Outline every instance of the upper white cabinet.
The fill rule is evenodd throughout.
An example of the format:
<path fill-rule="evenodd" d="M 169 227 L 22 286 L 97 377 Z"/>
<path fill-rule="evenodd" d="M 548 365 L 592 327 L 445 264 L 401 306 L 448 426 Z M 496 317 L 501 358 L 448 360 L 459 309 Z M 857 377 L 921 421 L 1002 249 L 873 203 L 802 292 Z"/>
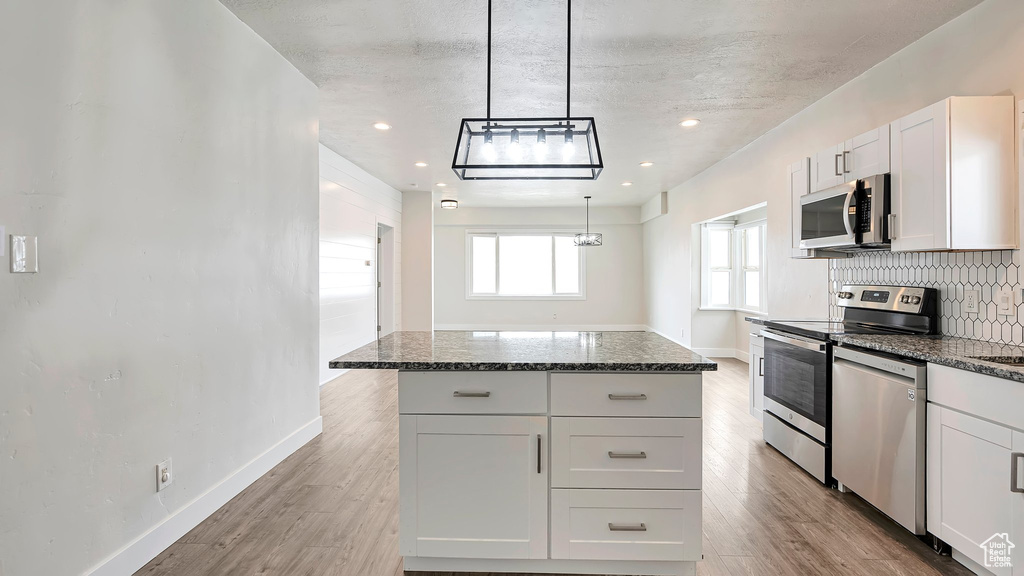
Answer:
<path fill-rule="evenodd" d="M 884 174 L 890 172 L 890 125 L 887 124 L 818 152 L 810 159 L 810 192 L 815 192 L 836 186 L 851 181 L 877 174 Z"/>
<path fill-rule="evenodd" d="M 848 181 L 860 179 L 879 174 L 890 173 L 890 125 L 887 124 L 846 141 L 844 148 L 842 165 L 846 176 L 843 180 Z"/>
<path fill-rule="evenodd" d="M 1014 186 L 1013 96 L 988 97 L 952 97 L 895 121 L 891 126 L 892 145 L 891 180 L 891 234 L 893 251 L 968 250 L 1013 249 L 1017 247 L 1017 196 Z"/>
<path fill-rule="evenodd" d="M 844 175 L 842 163 L 844 154 L 844 144 L 841 143 L 827 148 L 816 153 L 811 157 L 810 172 L 810 183 L 811 193 L 836 186 L 849 180 Z"/>
<path fill-rule="evenodd" d="M 791 211 L 792 215 L 791 226 L 792 242 L 790 255 L 794 258 L 809 258 L 814 256 L 814 251 L 800 248 L 802 220 L 800 198 L 810 192 L 810 172 L 811 158 L 805 158 L 802 160 L 791 164 L 788 171 L 791 196 Z"/>

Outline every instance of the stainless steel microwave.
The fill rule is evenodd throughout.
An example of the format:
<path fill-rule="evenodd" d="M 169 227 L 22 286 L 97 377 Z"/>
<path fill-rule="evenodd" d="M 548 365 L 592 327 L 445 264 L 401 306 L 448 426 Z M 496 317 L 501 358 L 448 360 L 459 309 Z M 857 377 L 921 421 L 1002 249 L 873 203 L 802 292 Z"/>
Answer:
<path fill-rule="evenodd" d="M 888 225 L 888 216 L 890 212 L 889 174 L 879 174 L 806 195 L 801 198 L 800 249 L 827 249 L 836 251 L 887 250 L 891 246 Z"/>

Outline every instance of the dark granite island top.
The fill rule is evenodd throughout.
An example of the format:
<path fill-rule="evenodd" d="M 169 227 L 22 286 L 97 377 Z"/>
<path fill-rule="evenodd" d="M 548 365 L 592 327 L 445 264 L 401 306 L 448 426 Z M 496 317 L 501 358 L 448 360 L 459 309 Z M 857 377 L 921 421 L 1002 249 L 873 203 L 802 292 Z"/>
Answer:
<path fill-rule="evenodd" d="M 887 335 L 843 335 L 833 338 L 843 345 L 854 346 L 983 374 L 1020 382 L 1024 382 L 1024 366 L 1011 366 L 1000 362 L 1010 362 L 1024 364 L 1024 347 L 970 339 L 939 336 Z"/>
<path fill-rule="evenodd" d="M 394 333 L 333 360 L 328 365 L 333 369 L 377 369 L 469 371 L 614 371 L 637 372 L 696 372 L 717 370 L 717 364 L 690 350 L 652 332 L 472 331 L 446 331 L 422 332 L 409 331 Z"/>

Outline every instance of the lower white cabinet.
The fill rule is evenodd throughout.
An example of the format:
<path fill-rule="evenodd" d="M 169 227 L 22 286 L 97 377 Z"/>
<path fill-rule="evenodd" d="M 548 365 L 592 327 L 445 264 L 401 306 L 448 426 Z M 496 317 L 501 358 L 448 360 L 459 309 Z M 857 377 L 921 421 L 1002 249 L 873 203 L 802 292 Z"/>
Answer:
<path fill-rule="evenodd" d="M 548 473 L 546 464 L 547 418 L 530 416 L 401 415 L 400 420 L 401 473 L 400 478 L 400 550 L 403 555 L 427 557 L 470 558 L 547 558 Z"/>
<path fill-rule="evenodd" d="M 954 557 L 966 564 L 973 563 L 999 576 L 1024 576 L 1024 562 L 1019 561 L 1024 544 L 1024 432 L 1014 427 L 1024 424 L 1024 384 L 939 366 L 929 365 L 928 435 L 927 475 L 928 495 L 927 530 L 954 548 Z M 1018 551 L 1013 554 L 1015 567 L 994 565 L 986 555 L 986 547 L 1004 540 L 1014 543 Z"/>
<path fill-rule="evenodd" d="M 697 490 L 610 490 L 552 489 L 551 553 L 553 559 L 694 561 L 701 561 L 701 492 Z"/>
<path fill-rule="evenodd" d="M 763 337 L 757 332 L 750 333 L 749 357 L 749 413 L 759 420 L 763 422 L 764 396 L 764 356 Z"/>
<path fill-rule="evenodd" d="M 405 570 L 435 572 L 479 572 L 692 575 L 701 556 L 701 509 L 702 437 L 701 374 L 604 372 L 600 373 L 467 373 L 402 371 L 399 375 L 399 546 Z"/>
<path fill-rule="evenodd" d="M 701 418 L 552 418 L 552 488 L 701 489 Z"/>

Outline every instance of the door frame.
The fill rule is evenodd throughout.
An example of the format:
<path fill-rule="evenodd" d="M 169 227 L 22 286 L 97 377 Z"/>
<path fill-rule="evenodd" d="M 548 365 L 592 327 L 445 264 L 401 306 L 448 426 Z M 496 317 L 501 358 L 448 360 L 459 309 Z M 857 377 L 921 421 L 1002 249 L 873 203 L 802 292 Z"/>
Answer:
<path fill-rule="evenodd" d="M 376 225 L 376 268 L 375 273 L 376 289 L 375 293 L 376 315 L 376 338 L 378 339 L 395 331 L 395 228 L 377 220 Z"/>

